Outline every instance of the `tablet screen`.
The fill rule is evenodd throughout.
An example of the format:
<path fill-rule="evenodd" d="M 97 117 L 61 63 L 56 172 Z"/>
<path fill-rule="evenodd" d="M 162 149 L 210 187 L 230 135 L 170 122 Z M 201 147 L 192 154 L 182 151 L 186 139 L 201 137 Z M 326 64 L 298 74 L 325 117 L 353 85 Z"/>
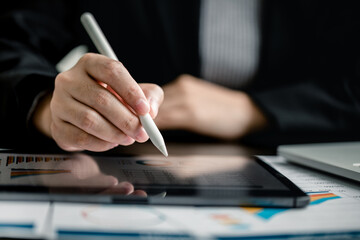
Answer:
<path fill-rule="evenodd" d="M 172 156 L 167 158 L 160 156 L 137 156 L 133 157 L 95 156 L 83 154 L 55 155 L 2 153 L 0 157 L 1 164 L 0 171 L 0 191 L 24 193 L 42 194 L 42 197 L 51 196 L 59 199 L 63 196 L 81 195 L 94 196 L 106 196 L 114 200 L 123 200 L 133 192 L 138 193 L 148 202 L 171 204 L 218 205 L 236 205 L 246 201 L 246 205 L 252 205 L 252 198 L 258 200 L 262 197 L 263 203 L 254 205 L 266 205 L 266 202 L 270 202 L 288 199 L 292 206 L 296 205 L 293 200 L 306 195 L 283 176 L 258 159 L 248 157 L 236 156 Z"/>

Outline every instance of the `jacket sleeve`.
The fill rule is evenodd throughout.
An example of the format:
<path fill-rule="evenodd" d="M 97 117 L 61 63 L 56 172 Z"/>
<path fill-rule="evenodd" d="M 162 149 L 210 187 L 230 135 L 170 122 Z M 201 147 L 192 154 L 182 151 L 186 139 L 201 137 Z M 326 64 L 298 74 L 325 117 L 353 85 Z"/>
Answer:
<path fill-rule="evenodd" d="M 348 78 L 344 77 L 335 80 L 323 81 L 312 79 L 305 80 L 290 84 L 286 84 L 264 90 L 249 93 L 254 102 L 260 107 L 270 121 L 270 126 L 272 129 L 268 131 L 267 139 L 263 141 L 274 144 L 327 141 L 336 141 L 355 140 L 360 138 L 360 80 L 355 78 Z"/>
<path fill-rule="evenodd" d="M 62 23 L 60 5 L 57 9 L 57 13 L 46 11 L 46 9 L 41 1 L 30 1 L 31 7 L 19 5 L 15 8 L 1 13 L 0 26 L 0 102 L 1 106 L 0 118 L 1 146 L 6 147 L 19 146 L 20 144 L 27 143 L 34 141 L 35 136 L 29 125 L 30 112 L 36 103 L 36 101 L 44 92 L 52 90 L 57 72 L 55 68 L 55 64 L 64 54 L 68 45 L 71 41 L 70 34 L 66 32 Z"/>

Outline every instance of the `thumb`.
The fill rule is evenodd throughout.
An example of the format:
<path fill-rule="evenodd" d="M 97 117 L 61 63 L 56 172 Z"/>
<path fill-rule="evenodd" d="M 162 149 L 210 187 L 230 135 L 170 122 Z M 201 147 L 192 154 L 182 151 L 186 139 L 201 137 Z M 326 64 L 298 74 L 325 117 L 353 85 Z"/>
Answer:
<path fill-rule="evenodd" d="M 145 83 L 143 84 L 139 84 L 145 95 L 150 105 L 150 114 L 153 119 L 157 116 L 159 108 L 162 103 L 164 99 L 164 93 L 162 89 L 162 88 L 155 84 Z"/>

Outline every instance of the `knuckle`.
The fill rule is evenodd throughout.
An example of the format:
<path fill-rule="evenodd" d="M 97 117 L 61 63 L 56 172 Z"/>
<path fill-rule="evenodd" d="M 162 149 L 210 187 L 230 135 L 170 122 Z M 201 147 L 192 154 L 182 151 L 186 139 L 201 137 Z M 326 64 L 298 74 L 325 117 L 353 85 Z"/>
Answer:
<path fill-rule="evenodd" d="M 64 73 L 60 73 L 56 76 L 55 81 L 55 89 L 60 88 L 68 83 L 72 82 L 71 81 L 71 77 L 70 77 L 68 72 L 62 72 Z"/>
<path fill-rule="evenodd" d="M 89 110 L 81 113 L 79 119 L 80 117 L 79 122 L 80 128 L 86 131 L 90 129 L 93 129 L 96 125 L 96 117 L 93 111 Z"/>
<path fill-rule="evenodd" d="M 75 136 L 75 141 L 76 145 L 84 149 L 87 149 L 91 144 L 91 139 L 90 135 L 85 132 L 81 132 Z"/>
<path fill-rule="evenodd" d="M 121 122 L 121 130 L 123 130 L 125 132 L 129 132 L 131 131 L 138 125 L 138 121 L 137 117 L 134 116 L 130 116 L 128 117 Z"/>
<path fill-rule="evenodd" d="M 137 96 L 141 96 L 141 93 L 139 87 L 137 85 L 133 84 L 134 85 L 129 86 L 125 94 L 126 95 L 126 99 L 135 99 L 139 97 Z"/>
<path fill-rule="evenodd" d="M 104 61 L 103 64 L 103 73 L 107 79 L 108 78 L 110 80 L 117 79 L 119 75 L 123 74 L 124 68 L 120 62 L 110 59 L 112 60 Z"/>
<path fill-rule="evenodd" d="M 79 59 L 79 63 L 84 63 L 88 62 L 88 61 L 96 56 L 96 54 L 94 53 L 87 53 L 85 54 Z"/>
<path fill-rule="evenodd" d="M 106 107 L 111 105 L 112 98 L 111 97 L 109 92 L 107 91 L 99 91 L 94 98 L 95 104 L 97 106 Z"/>

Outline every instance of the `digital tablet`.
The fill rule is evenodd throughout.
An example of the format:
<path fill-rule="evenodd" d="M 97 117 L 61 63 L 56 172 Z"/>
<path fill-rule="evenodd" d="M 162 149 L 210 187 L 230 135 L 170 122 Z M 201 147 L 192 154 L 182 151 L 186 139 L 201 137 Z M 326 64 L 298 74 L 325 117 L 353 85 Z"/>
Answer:
<path fill-rule="evenodd" d="M 84 154 L 54 155 L 48 154 L 34 154 L 0 153 L 0 200 L 29 200 L 120 204 L 124 203 L 166 205 L 219 206 L 246 206 L 269 207 L 305 207 L 309 202 L 309 197 L 284 176 L 275 170 L 260 159 L 255 157 L 231 156 L 171 156 L 166 158 L 159 155 L 120 157 L 108 156 L 95 156 Z"/>

